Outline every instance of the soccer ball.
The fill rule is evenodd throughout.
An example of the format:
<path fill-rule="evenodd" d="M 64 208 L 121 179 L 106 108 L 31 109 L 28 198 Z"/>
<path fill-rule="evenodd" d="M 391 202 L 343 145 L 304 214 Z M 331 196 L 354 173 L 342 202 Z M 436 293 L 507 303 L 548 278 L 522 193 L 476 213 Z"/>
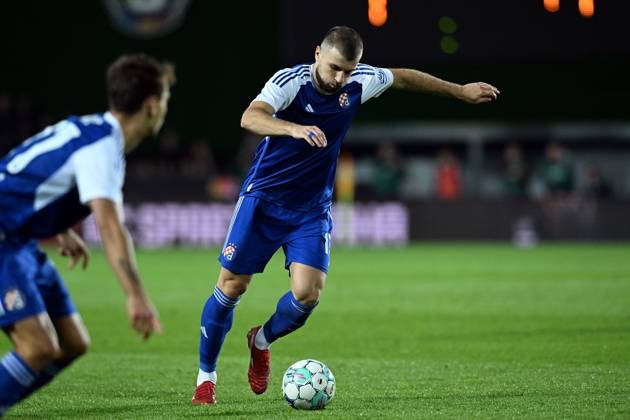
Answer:
<path fill-rule="evenodd" d="M 332 372 L 324 363 L 311 359 L 307 359 L 296 362 L 289 367 L 284 375 L 282 385 L 282 389 L 284 397 L 290 406 L 296 409 L 315 410 L 324 408 L 334 397 L 336 389 L 336 381 Z"/>

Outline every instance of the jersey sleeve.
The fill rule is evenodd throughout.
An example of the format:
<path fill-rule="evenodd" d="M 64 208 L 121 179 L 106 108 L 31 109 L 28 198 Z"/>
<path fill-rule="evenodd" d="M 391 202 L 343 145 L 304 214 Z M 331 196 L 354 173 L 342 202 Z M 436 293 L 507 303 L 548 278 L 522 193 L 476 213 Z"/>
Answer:
<path fill-rule="evenodd" d="M 99 198 L 108 199 L 120 205 L 123 201 L 122 187 L 124 180 L 124 158 L 117 139 L 110 136 L 82 148 L 75 152 L 72 158 L 75 171 L 77 186 L 81 203 L 86 204 L 91 200 Z"/>
<path fill-rule="evenodd" d="M 276 112 L 286 109 L 295 98 L 299 90 L 300 86 L 299 82 L 300 78 L 298 72 L 293 69 L 284 69 L 277 72 L 268 80 L 260 93 L 253 101 L 262 101 L 271 105 Z"/>
<path fill-rule="evenodd" d="M 365 103 L 371 98 L 379 96 L 393 84 L 394 78 L 393 73 L 388 69 L 375 67 L 363 64 L 360 64 L 357 69 L 353 74 L 356 77 L 358 77 L 362 85 L 361 103 Z"/>

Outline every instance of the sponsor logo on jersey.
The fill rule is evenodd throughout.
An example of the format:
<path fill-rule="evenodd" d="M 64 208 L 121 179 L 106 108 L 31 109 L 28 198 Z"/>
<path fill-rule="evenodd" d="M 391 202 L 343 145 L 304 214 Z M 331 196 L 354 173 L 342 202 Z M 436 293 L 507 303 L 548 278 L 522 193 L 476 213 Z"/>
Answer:
<path fill-rule="evenodd" d="M 342 93 L 339 97 L 339 105 L 343 108 L 345 108 L 349 107 L 350 103 L 348 94 L 346 93 Z"/>
<path fill-rule="evenodd" d="M 226 260 L 230 261 L 234 258 L 237 248 L 235 244 L 231 243 L 230 243 L 223 249 L 223 254 Z"/>
<path fill-rule="evenodd" d="M 25 307 L 25 300 L 19 290 L 15 288 L 10 289 L 6 292 L 3 300 L 6 311 L 19 311 Z"/>
<path fill-rule="evenodd" d="M 305 110 L 310 113 L 314 113 L 315 112 L 313 108 L 310 103 L 306 105 Z"/>

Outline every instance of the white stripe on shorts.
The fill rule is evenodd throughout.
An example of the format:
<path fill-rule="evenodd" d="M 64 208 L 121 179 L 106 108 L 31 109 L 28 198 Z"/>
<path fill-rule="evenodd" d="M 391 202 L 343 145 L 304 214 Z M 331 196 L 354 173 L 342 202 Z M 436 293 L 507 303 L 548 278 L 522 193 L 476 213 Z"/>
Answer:
<path fill-rule="evenodd" d="M 234 224 L 238 213 L 240 209 L 244 196 L 240 196 L 237 202 L 230 222 L 224 243 L 223 248 L 227 247 L 226 246 Z"/>

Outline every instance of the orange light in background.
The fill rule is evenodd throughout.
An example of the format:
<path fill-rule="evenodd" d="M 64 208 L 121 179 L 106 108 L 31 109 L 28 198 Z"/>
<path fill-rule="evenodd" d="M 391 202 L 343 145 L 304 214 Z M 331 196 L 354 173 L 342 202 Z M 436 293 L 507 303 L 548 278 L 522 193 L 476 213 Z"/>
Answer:
<path fill-rule="evenodd" d="M 579 0 L 579 4 L 578 4 L 581 15 L 585 17 L 592 17 L 594 14 L 594 0 Z"/>
<path fill-rule="evenodd" d="M 560 0 L 544 0 L 544 6 L 547 11 L 553 13 L 559 11 L 560 7 Z"/>
<path fill-rule="evenodd" d="M 388 16 L 387 11 L 387 0 L 368 0 L 368 18 L 370 23 L 374 26 L 379 27 L 385 24 Z"/>

